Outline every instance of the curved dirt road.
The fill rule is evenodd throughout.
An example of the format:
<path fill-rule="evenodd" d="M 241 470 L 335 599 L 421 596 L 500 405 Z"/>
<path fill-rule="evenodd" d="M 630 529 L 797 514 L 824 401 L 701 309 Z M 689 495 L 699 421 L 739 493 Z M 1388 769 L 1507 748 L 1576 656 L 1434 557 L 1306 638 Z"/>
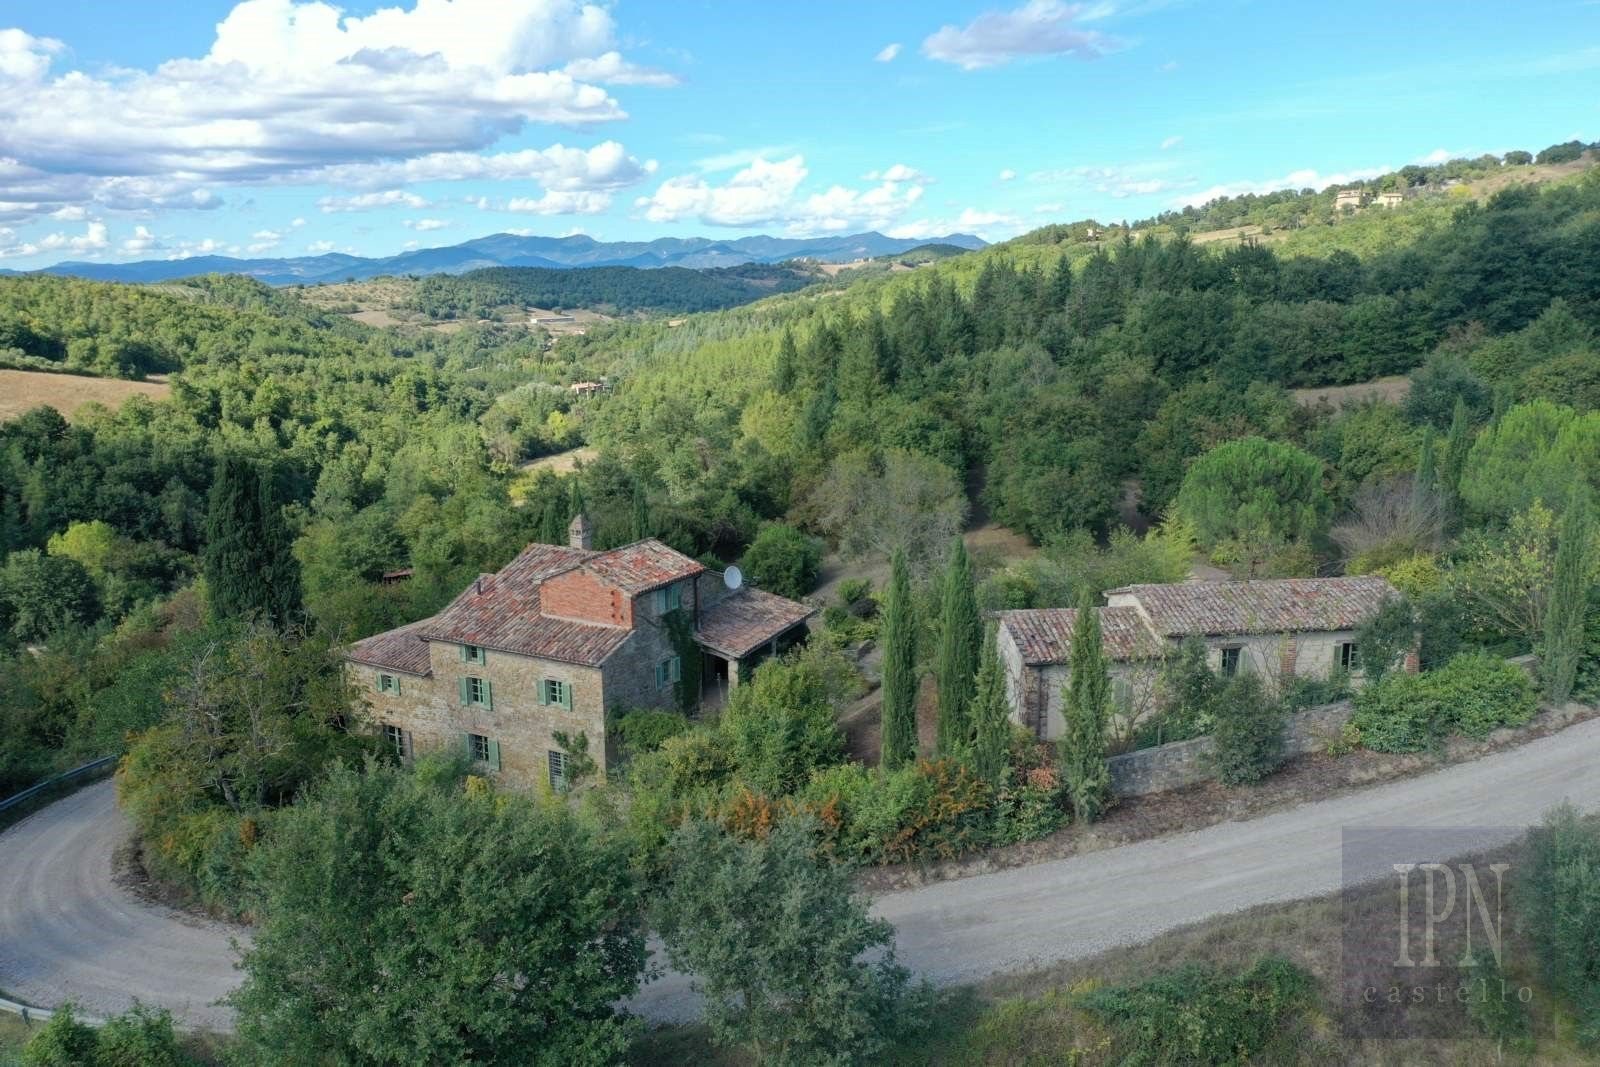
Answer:
<path fill-rule="evenodd" d="M 936 983 L 960 982 L 1035 965 L 1088 956 L 1216 915 L 1333 891 L 1340 883 L 1340 831 L 1347 827 L 1484 828 L 1473 849 L 1508 841 L 1564 799 L 1588 811 L 1600 810 L 1600 718 L 1533 742 L 1467 763 L 1256 818 L 1094 853 L 885 895 L 877 900 L 874 911 L 896 923 L 901 960 Z M 103 784 L 54 805 L 0 836 L 0 987 L 35 1003 L 52 1005 L 70 996 L 101 1015 L 124 1007 L 133 996 L 169 1007 L 193 1025 L 224 1026 L 228 1016 L 210 1003 L 236 983 L 226 927 L 194 921 L 134 900 L 111 883 L 111 853 L 127 831 Z M 684 976 L 672 974 L 648 987 L 631 1006 L 657 1019 L 683 1018 L 694 1012 L 694 999 Z"/>

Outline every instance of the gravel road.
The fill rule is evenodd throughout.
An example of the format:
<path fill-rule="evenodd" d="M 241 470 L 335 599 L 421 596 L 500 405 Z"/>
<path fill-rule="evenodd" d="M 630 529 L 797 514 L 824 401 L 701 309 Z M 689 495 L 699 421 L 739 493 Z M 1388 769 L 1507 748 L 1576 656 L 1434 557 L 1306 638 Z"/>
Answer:
<path fill-rule="evenodd" d="M 883 895 L 874 910 L 896 924 L 901 960 L 941 985 L 1091 955 L 1217 915 L 1333 891 L 1340 883 L 1340 830 L 1347 827 L 1480 828 L 1474 849 L 1510 840 L 1564 799 L 1588 811 L 1600 810 L 1600 720 L 1591 720 L 1551 736 L 1468 763 L 1255 818 L 1085 855 Z M 112 881 L 112 853 L 128 833 L 107 782 L 54 804 L 0 835 L 0 989 L 27 1001 L 51 1006 L 71 997 L 93 1014 L 115 1013 L 136 997 L 169 1008 L 193 1026 L 224 1027 L 229 1017 L 213 1002 L 236 983 L 229 927 L 190 918 L 134 899 Z M 660 1020 L 692 1015 L 695 1001 L 684 976 L 672 974 L 648 987 L 633 1003 L 635 1010 Z"/>

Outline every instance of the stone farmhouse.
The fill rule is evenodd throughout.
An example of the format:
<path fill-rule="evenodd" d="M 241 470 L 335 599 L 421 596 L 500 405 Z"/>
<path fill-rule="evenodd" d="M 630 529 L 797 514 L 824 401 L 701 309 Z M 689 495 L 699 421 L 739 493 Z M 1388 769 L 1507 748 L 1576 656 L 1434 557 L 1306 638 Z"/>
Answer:
<path fill-rule="evenodd" d="M 651 538 L 606 551 L 593 551 L 589 521 L 582 514 L 572 521 L 568 546 L 531 544 L 498 573 L 482 575 L 437 615 L 354 643 L 345 650 L 347 676 L 364 691 L 372 724 L 402 757 L 453 745 L 506 784 L 522 788 L 567 787 L 570 755 L 553 735 L 587 736 L 589 754 L 602 775 L 606 766 L 606 715 L 614 707 L 674 707 L 681 678 L 684 634 L 701 660 L 702 700 L 719 700 L 762 659 L 804 639 L 812 607 L 748 587 L 730 588 L 723 575 Z M 675 617 L 686 624 L 675 640 Z"/>
<path fill-rule="evenodd" d="M 1148 708 L 1159 661 L 1185 639 L 1196 638 L 1206 644 L 1210 666 L 1224 677 L 1244 672 L 1260 673 L 1274 682 L 1284 677 L 1326 677 L 1337 671 L 1348 673 L 1358 685 L 1362 674 L 1355 630 L 1397 592 L 1383 577 L 1357 577 L 1134 585 L 1106 592 L 1107 606 L 1098 608 L 1105 654 L 1110 661 L 1114 700 L 1120 715 L 1137 718 Z M 1062 690 L 1069 678 L 1070 644 L 1078 609 L 1033 609 L 998 612 L 997 648 L 1005 670 L 1012 718 L 1043 739 L 1054 740 L 1063 734 Z M 1406 655 L 1405 669 L 1417 670 L 1416 652 Z"/>

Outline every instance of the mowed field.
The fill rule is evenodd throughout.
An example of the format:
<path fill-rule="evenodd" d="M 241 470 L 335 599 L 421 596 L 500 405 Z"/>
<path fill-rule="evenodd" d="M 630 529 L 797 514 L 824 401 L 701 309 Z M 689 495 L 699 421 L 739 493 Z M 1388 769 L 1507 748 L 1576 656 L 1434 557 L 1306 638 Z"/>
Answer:
<path fill-rule="evenodd" d="M 0 421 L 12 418 L 41 405 L 53 407 L 69 419 L 85 404 L 98 403 L 114 409 L 130 396 L 139 395 L 161 400 L 170 395 L 170 385 L 163 381 L 134 382 L 122 380 L 9 369 L 0 369 Z"/>

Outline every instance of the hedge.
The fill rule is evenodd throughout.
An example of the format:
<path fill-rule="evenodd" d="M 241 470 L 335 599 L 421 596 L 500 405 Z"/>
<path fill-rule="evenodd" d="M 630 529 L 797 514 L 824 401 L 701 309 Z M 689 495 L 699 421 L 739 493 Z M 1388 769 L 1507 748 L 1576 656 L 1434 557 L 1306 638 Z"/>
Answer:
<path fill-rule="evenodd" d="M 1497 729 L 1525 724 L 1538 708 L 1532 683 L 1522 670 L 1485 652 L 1459 654 L 1439 669 L 1421 674 L 1393 673 L 1358 693 L 1352 723 L 1359 729 L 1363 745 L 1375 751 L 1397 753 L 1422 751 L 1452 732 L 1480 739 Z"/>

